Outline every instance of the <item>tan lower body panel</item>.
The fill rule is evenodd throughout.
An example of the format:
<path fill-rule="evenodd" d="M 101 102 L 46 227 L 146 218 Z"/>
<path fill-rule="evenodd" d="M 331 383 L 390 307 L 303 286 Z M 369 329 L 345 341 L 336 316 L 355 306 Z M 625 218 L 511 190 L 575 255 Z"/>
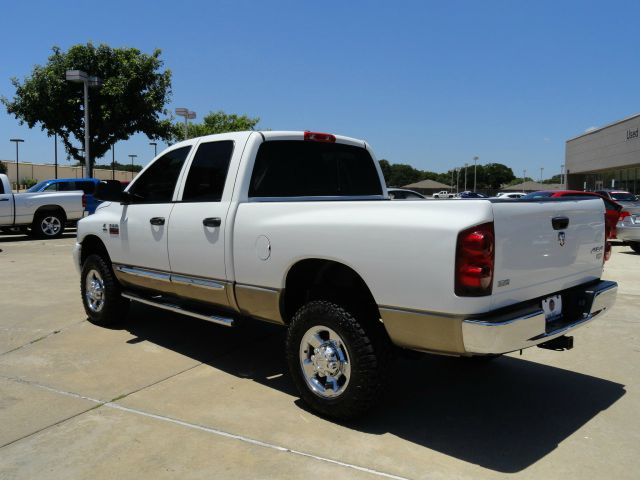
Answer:
<path fill-rule="evenodd" d="M 235 294 L 236 300 L 241 312 L 249 316 L 275 323 L 284 324 L 280 311 L 280 291 L 266 288 L 240 284 L 235 284 Z"/>
<path fill-rule="evenodd" d="M 450 317 L 424 312 L 404 310 L 380 306 L 379 308 L 384 325 L 393 343 L 398 346 L 416 350 L 455 354 L 465 354 L 462 332 L 462 317 Z"/>

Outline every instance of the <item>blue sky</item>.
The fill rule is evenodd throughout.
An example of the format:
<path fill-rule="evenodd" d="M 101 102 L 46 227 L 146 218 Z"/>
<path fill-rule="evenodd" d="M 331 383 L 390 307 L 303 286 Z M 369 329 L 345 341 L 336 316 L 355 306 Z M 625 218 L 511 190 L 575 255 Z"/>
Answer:
<path fill-rule="evenodd" d="M 166 67 L 173 71 L 173 94 L 169 107 L 186 106 L 202 115 L 214 109 L 260 117 L 262 128 L 328 131 L 369 140 L 379 158 L 441 172 L 480 156 L 480 163 L 497 162 L 508 164 L 519 176 L 525 167 L 529 175 L 544 167 L 545 177 L 558 172 L 563 161 L 565 140 L 593 126 L 600 126 L 640 111 L 637 104 L 640 67 L 638 52 L 638 2 L 479 1 L 349 2 L 214 1 L 95 2 L 58 0 L 13 2 L 3 5 L 4 24 L 0 32 L 0 95 L 11 97 L 14 92 L 9 77 L 25 78 L 35 64 L 45 63 L 53 44 L 65 49 L 76 43 L 106 43 L 112 46 L 131 46 L 147 52 L 160 47 Z M 2 108 L 0 115 L 0 159 L 14 160 L 15 149 L 8 139 L 17 135 L 27 140 L 21 147 L 21 160 L 43 163 L 53 162 L 53 140 L 38 129 L 22 126 Z M 138 135 L 116 145 L 117 161 L 128 161 L 127 154 L 137 154 L 139 164 L 150 161 L 152 150 L 145 136 Z"/>

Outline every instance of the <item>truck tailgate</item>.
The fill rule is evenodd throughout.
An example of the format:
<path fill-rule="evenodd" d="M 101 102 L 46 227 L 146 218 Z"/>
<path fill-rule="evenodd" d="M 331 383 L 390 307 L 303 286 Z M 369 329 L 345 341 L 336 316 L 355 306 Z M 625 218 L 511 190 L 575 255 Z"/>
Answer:
<path fill-rule="evenodd" d="M 598 279 L 602 274 L 604 249 L 604 204 L 599 198 L 580 200 L 559 199 L 502 201 L 493 202 L 495 238 L 495 263 L 492 308 L 498 308 L 544 296 L 579 284 Z M 563 227 L 567 219 L 568 225 Z"/>

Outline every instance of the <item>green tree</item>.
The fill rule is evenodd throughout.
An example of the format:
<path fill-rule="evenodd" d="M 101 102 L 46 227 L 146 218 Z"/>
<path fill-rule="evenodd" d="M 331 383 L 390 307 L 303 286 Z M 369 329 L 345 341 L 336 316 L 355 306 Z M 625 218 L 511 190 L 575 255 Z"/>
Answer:
<path fill-rule="evenodd" d="M 6 174 L 7 172 L 7 167 L 5 163 L 4 162 L 0 162 L 0 174 Z"/>
<path fill-rule="evenodd" d="M 1 101 L 16 119 L 32 128 L 37 125 L 49 135 L 57 134 L 62 141 L 69 155 L 80 162 L 85 163 L 81 150 L 84 143 L 83 85 L 65 81 L 65 71 L 71 69 L 82 70 L 103 80 L 102 86 L 90 89 L 90 151 L 92 158 L 102 157 L 116 141 L 125 140 L 137 132 L 142 132 L 152 139 L 169 139 L 171 134 L 171 122 L 159 116 L 168 114 L 165 107 L 171 96 L 171 74 L 169 70 L 161 71 L 163 65 L 159 49 L 148 55 L 134 48 L 112 48 L 106 45 L 96 46 L 89 44 L 72 46 L 66 53 L 54 46 L 46 64 L 34 66 L 32 73 L 22 82 L 15 78 L 11 80 L 17 92 L 12 100 L 3 97 Z"/>
<path fill-rule="evenodd" d="M 241 131 L 253 130 L 260 120 L 260 117 L 250 117 L 246 115 L 231 114 L 227 114 L 222 110 L 217 112 L 211 112 L 203 117 L 203 123 L 197 123 L 189 124 L 188 129 L 188 137 L 190 138 L 221 133 Z M 173 123 L 171 132 L 173 141 L 180 141 L 185 139 L 185 127 L 183 122 Z"/>

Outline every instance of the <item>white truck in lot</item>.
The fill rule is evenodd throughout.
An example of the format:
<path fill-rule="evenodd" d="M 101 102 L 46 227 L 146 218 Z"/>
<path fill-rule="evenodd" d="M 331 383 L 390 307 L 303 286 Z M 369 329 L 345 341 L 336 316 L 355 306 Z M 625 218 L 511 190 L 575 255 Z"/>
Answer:
<path fill-rule="evenodd" d="M 32 234 L 45 238 L 57 238 L 64 232 L 65 225 L 74 223 L 83 217 L 85 205 L 84 195 L 82 191 L 74 192 L 63 192 L 13 193 L 7 175 L 0 173 L 0 231 L 24 231 L 28 229 Z"/>
<path fill-rule="evenodd" d="M 405 349 L 449 355 L 486 358 L 536 345 L 557 350 L 572 348 L 571 331 L 608 311 L 615 301 L 617 284 L 601 280 L 605 248 L 604 205 L 600 199 L 482 200 L 427 202 L 390 202 L 379 166 L 367 142 L 328 133 L 271 131 L 230 133 L 187 140 L 170 147 L 151 162 L 123 192 L 118 182 L 101 182 L 95 195 L 104 201 L 93 215 L 80 221 L 73 259 L 81 275 L 81 297 L 88 316 L 96 325 L 121 321 L 131 300 L 228 326 L 248 316 L 287 327 L 286 352 L 290 372 L 302 398 L 323 415 L 345 419 L 362 413 L 379 400 L 395 350 Z M 263 355 L 270 355 L 274 346 L 265 341 Z"/>

